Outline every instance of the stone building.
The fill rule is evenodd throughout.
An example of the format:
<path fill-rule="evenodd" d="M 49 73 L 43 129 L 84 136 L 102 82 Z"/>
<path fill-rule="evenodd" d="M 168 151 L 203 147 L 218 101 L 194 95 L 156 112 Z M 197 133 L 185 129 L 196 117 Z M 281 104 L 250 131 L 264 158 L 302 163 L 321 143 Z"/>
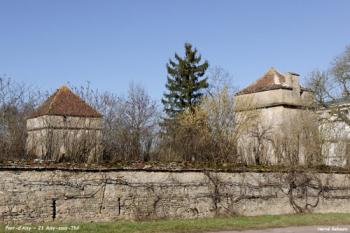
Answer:
<path fill-rule="evenodd" d="M 308 111 L 313 105 L 314 100 L 312 91 L 301 86 L 299 82 L 299 75 L 291 72 L 284 74 L 280 73 L 275 68 L 271 68 L 259 79 L 247 87 L 239 91 L 236 95 L 236 110 L 238 114 L 255 113 L 252 120 L 248 125 L 240 138 L 239 147 L 239 153 L 243 159 L 242 163 L 255 164 L 277 164 L 287 162 L 292 163 L 297 162 L 301 164 L 305 162 L 306 155 L 305 152 L 306 144 L 311 144 L 303 133 L 307 128 L 308 133 L 312 132 L 316 133 L 318 126 L 312 123 L 317 123 L 317 119 L 312 111 Z"/>
<path fill-rule="evenodd" d="M 345 97 L 332 101 L 326 105 L 330 105 L 326 108 L 322 108 L 317 111 L 320 117 L 320 131 L 323 136 L 322 150 L 325 160 L 325 165 L 336 166 L 350 166 L 350 128 L 349 124 L 339 117 L 339 111 L 346 117 L 350 120 L 350 101 L 349 97 Z"/>
<path fill-rule="evenodd" d="M 102 148 L 101 144 L 102 138 L 102 115 L 75 94 L 67 87 L 63 85 L 40 106 L 35 110 L 27 120 L 27 142 L 26 146 L 28 155 L 45 160 L 50 160 L 59 162 L 63 161 L 84 162 L 96 162 L 100 160 L 102 152 Z"/>

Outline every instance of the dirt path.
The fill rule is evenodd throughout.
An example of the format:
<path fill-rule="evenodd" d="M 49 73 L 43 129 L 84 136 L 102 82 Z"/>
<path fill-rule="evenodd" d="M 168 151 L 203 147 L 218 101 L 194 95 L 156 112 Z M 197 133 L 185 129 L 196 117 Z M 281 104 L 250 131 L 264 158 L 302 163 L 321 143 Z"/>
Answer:
<path fill-rule="evenodd" d="M 350 233 L 350 225 L 340 225 L 338 226 L 309 226 L 297 227 L 277 228 L 273 228 L 260 230 L 256 230 L 236 231 L 226 231 L 210 232 L 206 232 L 209 233 L 324 233 L 328 232 L 337 233 Z"/>

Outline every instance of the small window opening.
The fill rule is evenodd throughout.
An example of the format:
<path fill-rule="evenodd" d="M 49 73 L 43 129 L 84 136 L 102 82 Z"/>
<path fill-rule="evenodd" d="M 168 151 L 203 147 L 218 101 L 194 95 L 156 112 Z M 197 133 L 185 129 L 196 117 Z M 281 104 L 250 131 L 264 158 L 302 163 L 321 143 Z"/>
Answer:
<path fill-rule="evenodd" d="M 122 198 L 118 198 L 118 215 L 122 214 L 121 213 L 121 206 L 120 199 Z"/>
<path fill-rule="evenodd" d="M 56 216 L 56 200 L 54 197 L 52 200 L 52 216 L 53 222 L 55 220 Z"/>

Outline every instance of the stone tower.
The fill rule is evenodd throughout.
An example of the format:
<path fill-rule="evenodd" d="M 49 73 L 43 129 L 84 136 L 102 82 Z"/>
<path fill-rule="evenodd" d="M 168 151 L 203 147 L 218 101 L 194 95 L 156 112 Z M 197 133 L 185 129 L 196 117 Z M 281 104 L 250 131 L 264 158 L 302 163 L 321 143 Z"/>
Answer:
<path fill-rule="evenodd" d="M 299 83 L 299 75 L 295 73 L 290 73 L 282 74 L 273 68 L 270 68 L 262 77 L 247 87 L 239 91 L 236 95 L 236 111 L 240 114 L 245 114 L 254 112 L 256 118 L 249 125 L 241 138 L 240 147 L 240 152 L 246 163 L 255 163 L 274 164 L 281 163 L 286 153 L 277 155 L 276 148 L 284 143 L 281 139 L 290 137 L 299 137 L 292 134 L 300 123 L 301 119 L 305 119 L 313 116 L 309 110 L 312 106 L 314 98 L 312 92 L 308 89 L 302 87 Z M 304 159 L 302 154 L 303 148 L 301 145 L 297 150 L 298 156 L 298 161 L 302 164 Z"/>
<path fill-rule="evenodd" d="M 65 161 L 80 162 L 96 162 L 101 159 L 102 149 L 101 143 L 102 141 L 102 115 L 90 106 L 74 93 L 67 87 L 63 85 L 40 106 L 35 110 L 27 120 L 27 133 L 28 133 L 26 146 L 28 155 L 41 159 L 59 162 Z"/>

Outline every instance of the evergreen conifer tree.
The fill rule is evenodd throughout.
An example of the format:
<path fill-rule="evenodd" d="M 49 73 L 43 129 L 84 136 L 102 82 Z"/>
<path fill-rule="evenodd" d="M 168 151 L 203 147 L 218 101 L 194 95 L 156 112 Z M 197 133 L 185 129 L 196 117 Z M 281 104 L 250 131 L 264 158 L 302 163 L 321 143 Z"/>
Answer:
<path fill-rule="evenodd" d="M 169 59 L 169 63 L 167 65 L 167 70 L 168 74 L 166 87 L 168 92 L 164 94 L 162 101 L 165 111 L 169 118 L 174 118 L 177 114 L 186 110 L 193 112 L 195 107 L 199 104 L 204 91 L 208 86 L 207 78 L 203 78 L 209 65 L 207 61 L 204 61 L 201 65 L 201 55 L 197 55 L 197 49 L 192 49 L 192 45 L 189 43 L 185 43 L 185 56 L 183 59 L 175 52 L 175 61 Z"/>

